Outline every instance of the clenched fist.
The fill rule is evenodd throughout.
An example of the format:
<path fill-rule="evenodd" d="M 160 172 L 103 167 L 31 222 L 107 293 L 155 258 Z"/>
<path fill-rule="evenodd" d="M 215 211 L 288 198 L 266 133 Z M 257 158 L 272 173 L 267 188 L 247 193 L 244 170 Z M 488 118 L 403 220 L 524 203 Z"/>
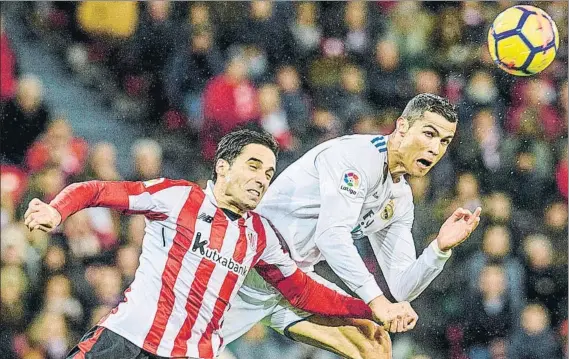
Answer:
<path fill-rule="evenodd" d="M 51 232 L 60 224 L 62 219 L 60 213 L 55 208 L 44 202 L 34 197 L 30 202 L 24 216 L 25 224 L 29 229 L 31 231 L 37 229 L 46 232 Z"/>

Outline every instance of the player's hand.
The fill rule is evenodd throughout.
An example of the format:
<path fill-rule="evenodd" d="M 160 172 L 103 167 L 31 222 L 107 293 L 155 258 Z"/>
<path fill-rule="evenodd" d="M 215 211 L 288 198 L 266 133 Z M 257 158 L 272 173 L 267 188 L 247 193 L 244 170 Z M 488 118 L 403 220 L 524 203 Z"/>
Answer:
<path fill-rule="evenodd" d="M 394 303 L 389 302 L 383 295 L 373 300 L 369 304 L 373 313 L 375 321 L 384 327 L 384 329 L 392 333 L 403 332 L 413 329 L 417 323 L 418 317 L 417 313 L 412 308 L 408 302 Z"/>
<path fill-rule="evenodd" d="M 52 232 L 61 222 L 61 215 L 55 208 L 44 202 L 34 197 L 30 202 L 27 210 L 24 215 L 25 224 L 29 229 L 31 231 L 37 229 L 46 232 Z"/>
<path fill-rule="evenodd" d="M 466 240 L 469 236 L 476 228 L 480 221 L 481 208 L 479 206 L 473 214 L 468 209 L 459 208 L 445 221 L 441 228 L 437 237 L 437 243 L 439 248 L 443 251 L 448 251 Z"/>

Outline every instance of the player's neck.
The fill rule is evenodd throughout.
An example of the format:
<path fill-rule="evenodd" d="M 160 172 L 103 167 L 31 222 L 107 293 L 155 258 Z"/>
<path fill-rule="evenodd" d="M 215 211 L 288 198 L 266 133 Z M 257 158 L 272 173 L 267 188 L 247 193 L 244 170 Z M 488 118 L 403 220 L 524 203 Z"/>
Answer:
<path fill-rule="evenodd" d="M 388 169 L 394 183 L 399 182 L 401 176 L 405 174 L 406 172 L 401 160 L 401 156 L 398 150 L 401 140 L 394 132 L 389 136 L 389 140 L 387 143 L 387 159 Z"/>
<path fill-rule="evenodd" d="M 238 207 L 231 197 L 225 194 L 225 189 L 220 186 L 214 185 L 213 192 L 217 205 L 221 209 L 225 209 L 230 211 L 241 216 L 243 215 L 243 210 Z"/>

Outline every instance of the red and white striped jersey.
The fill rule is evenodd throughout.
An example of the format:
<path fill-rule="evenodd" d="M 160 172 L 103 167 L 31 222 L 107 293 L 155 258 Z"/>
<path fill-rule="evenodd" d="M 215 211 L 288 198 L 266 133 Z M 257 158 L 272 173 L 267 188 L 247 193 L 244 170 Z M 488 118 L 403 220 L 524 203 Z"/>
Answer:
<path fill-rule="evenodd" d="M 98 206 L 114 208 L 129 213 L 146 215 L 146 225 L 140 262 L 133 282 L 125 292 L 125 299 L 98 323 L 151 353 L 166 357 L 214 358 L 223 342 L 220 332 L 224 316 L 250 268 L 254 267 L 267 281 L 275 286 L 295 306 L 317 314 L 365 318 L 371 318 L 371 311 L 362 301 L 341 295 L 313 281 L 302 273 L 282 248 L 278 236 L 268 221 L 252 211 L 233 221 L 216 205 L 211 182 L 206 190 L 188 181 L 159 179 L 145 182 L 112 182 L 92 181 L 75 184 L 66 188 L 50 203 L 62 214 L 62 221 L 80 209 Z"/>

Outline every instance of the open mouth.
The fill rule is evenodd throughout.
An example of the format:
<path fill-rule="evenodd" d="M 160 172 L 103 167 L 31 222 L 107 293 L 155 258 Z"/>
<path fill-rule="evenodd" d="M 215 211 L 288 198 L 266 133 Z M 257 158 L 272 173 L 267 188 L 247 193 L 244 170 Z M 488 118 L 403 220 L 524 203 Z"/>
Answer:
<path fill-rule="evenodd" d="M 426 159 L 418 159 L 417 162 L 419 166 L 420 167 L 424 169 L 429 168 L 432 164 L 433 162 Z"/>
<path fill-rule="evenodd" d="M 247 192 L 257 197 L 260 197 L 260 192 L 256 190 L 252 189 L 248 190 Z"/>

